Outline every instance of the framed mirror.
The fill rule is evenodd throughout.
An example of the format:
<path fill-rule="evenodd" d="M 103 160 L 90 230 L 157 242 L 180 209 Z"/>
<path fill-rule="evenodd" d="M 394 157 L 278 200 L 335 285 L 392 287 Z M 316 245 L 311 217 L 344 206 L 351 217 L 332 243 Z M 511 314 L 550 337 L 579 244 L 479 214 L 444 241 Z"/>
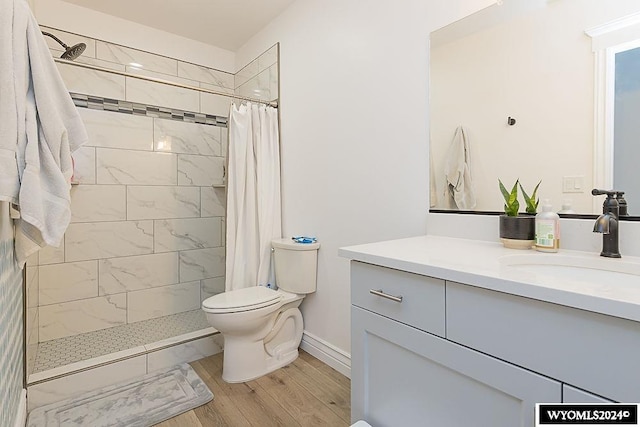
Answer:
<path fill-rule="evenodd" d="M 539 200 L 550 199 L 554 210 L 578 214 L 601 213 L 602 198 L 591 196 L 591 188 L 625 190 L 630 215 L 640 212 L 640 184 L 640 146 L 636 141 L 640 135 L 640 56 L 640 3 L 636 0 L 504 0 L 432 33 L 430 39 L 430 103 L 431 209 L 436 212 L 449 211 L 502 212 L 503 199 L 498 186 L 499 178 L 509 190 L 517 179 L 530 195 L 539 181 Z M 524 200 L 520 191 L 521 213 L 524 209 Z"/>

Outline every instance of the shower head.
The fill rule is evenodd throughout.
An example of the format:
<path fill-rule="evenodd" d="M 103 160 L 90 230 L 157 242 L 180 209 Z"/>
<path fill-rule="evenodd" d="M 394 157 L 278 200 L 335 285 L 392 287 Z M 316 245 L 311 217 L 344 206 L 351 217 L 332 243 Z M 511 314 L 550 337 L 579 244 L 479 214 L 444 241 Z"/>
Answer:
<path fill-rule="evenodd" d="M 75 45 L 70 47 L 67 47 L 65 51 L 61 56 L 62 59 L 73 60 L 77 58 L 83 53 L 86 48 L 86 44 L 84 43 L 79 43 Z"/>
<path fill-rule="evenodd" d="M 52 38 L 62 46 L 66 50 L 60 57 L 66 60 L 74 60 L 82 54 L 86 48 L 86 43 L 79 43 L 70 47 L 63 42 L 58 38 L 52 34 L 44 31 L 41 33 Z"/>

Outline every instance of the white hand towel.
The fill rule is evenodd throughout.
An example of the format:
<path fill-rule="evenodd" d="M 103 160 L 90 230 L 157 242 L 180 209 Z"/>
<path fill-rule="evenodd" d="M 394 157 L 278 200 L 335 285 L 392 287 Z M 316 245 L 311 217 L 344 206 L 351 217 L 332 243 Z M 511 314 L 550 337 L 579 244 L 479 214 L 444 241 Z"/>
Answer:
<path fill-rule="evenodd" d="M 14 6 L 14 0 L 1 0 L 0 5 L 0 137 L 0 201 L 9 201 L 15 204 L 18 202 L 19 184 L 19 176 L 16 158 L 18 124 L 17 113 L 15 82 L 15 71 L 13 54 Z"/>
<path fill-rule="evenodd" d="M 455 134 L 448 151 L 446 159 L 445 170 L 446 187 L 445 192 L 452 198 L 456 208 L 463 210 L 470 210 L 476 207 L 476 199 L 471 178 L 469 142 L 465 131 L 460 125 L 456 130 Z"/>
<path fill-rule="evenodd" d="M 42 34 L 25 0 L 0 0 L 3 8 L 9 3 L 13 4 L 13 50 L 17 114 L 17 138 L 16 149 L 18 169 L 21 178 L 18 203 L 22 217 L 16 221 L 16 258 L 21 266 L 28 256 L 47 245 L 58 246 L 70 221 L 70 186 L 69 181 L 73 171 L 71 153 L 87 141 L 87 134 L 81 119 L 56 67 Z"/>

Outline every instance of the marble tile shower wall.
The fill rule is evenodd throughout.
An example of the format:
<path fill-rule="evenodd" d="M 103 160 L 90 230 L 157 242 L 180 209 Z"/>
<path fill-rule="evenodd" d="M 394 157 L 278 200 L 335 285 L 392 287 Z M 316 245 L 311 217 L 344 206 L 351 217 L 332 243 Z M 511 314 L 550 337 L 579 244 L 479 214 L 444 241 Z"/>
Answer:
<path fill-rule="evenodd" d="M 46 27 L 41 28 L 57 36 L 70 45 L 82 42 L 88 44 L 85 52 L 75 61 L 121 71 L 149 76 L 184 84 L 234 94 L 235 84 L 233 74 L 122 46 L 69 33 Z M 109 98 L 228 117 L 230 98 L 187 90 L 117 75 L 84 69 L 64 64 L 57 64 L 70 92 L 94 95 Z M 54 56 L 60 56 L 63 50 L 53 39 L 46 37 L 47 42 Z"/>
<path fill-rule="evenodd" d="M 37 349 L 39 341 L 38 328 L 39 323 L 38 318 L 39 280 L 39 271 L 38 267 L 39 255 L 37 254 L 28 259 L 26 267 L 26 297 L 26 334 L 27 356 L 26 363 L 27 373 L 32 371 L 37 353 Z"/>
<path fill-rule="evenodd" d="M 35 264 L 38 285 L 30 299 L 37 300 L 35 322 L 38 326 L 36 341 L 40 342 L 196 309 L 204 298 L 224 290 L 224 195 L 223 180 L 227 131 L 222 127 L 153 117 L 79 108 L 90 137 L 89 143 L 75 154 L 75 178 L 79 185 L 72 187 L 72 219 L 61 247 L 42 250 Z M 227 117 L 230 102 L 229 98 L 58 64 L 69 91 L 108 98 Z M 234 75 L 132 49 L 46 28 L 69 44 L 87 42 L 87 49 L 78 61 L 232 93 L 234 89 Z M 59 47 L 52 40 L 50 46 L 55 56 L 60 53 Z"/>
<path fill-rule="evenodd" d="M 270 101 L 274 101 L 279 98 L 278 71 L 278 45 L 274 45 L 235 74 L 235 93 L 238 95 Z"/>

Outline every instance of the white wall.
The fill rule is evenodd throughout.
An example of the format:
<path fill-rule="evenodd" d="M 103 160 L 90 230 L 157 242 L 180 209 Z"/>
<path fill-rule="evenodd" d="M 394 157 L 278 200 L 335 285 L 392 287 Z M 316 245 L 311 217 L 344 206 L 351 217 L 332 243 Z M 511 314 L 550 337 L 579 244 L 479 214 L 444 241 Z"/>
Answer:
<path fill-rule="evenodd" d="M 428 225 L 426 234 L 466 239 L 480 240 L 498 242 L 499 224 L 499 216 L 446 214 L 440 213 L 429 213 L 428 218 Z M 603 234 L 593 232 L 594 219 L 572 219 L 560 218 L 560 251 L 567 250 L 576 250 L 594 253 L 598 253 L 602 250 Z M 620 249 L 623 259 L 630 256 L 640 257 L 640 223 L 636 221 L 621 221 L 619 225 L 620 235 L 619 241 Z"/>
<path fill-rule="evenodd" d="M 306 331 L 346 352 L 350 351 L 350 298 L 348 261 L 337 257 L 337 248 L 348 245 L 425 234 L 428 203 L 428 34 L 434 29 L 490 4 L 493 0 L 406 0 L 400 3 L 377 0 L 299 0 L 238 51 L 236 68 L 240 68 L 276 42 L 281 42 L 280 99 L 282 155 L 283 229 L 285 236 L 302 234 L 318 236 L 320 244 L 317 293 L 307 297 L 302 306 Z"/>
<path fill-rule="evenodd" d="M 148 27 L 112 16 L 58 0 L 29 0 L 30 5 L 39 24 L 82 35 L 166 56 L 232 73 L 235 73 L 235 54 L 230 51 Z"/>

